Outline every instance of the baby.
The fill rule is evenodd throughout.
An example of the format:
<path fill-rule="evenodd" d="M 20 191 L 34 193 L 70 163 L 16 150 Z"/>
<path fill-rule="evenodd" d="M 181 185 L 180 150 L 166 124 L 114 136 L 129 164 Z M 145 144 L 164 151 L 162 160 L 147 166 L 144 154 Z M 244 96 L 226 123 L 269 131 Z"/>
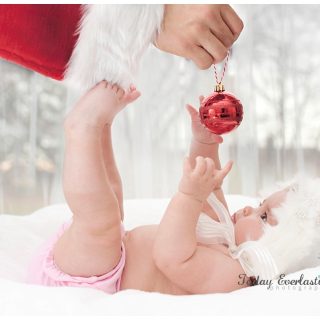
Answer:
<path fill-rule="evenodd" d="M 210 220 L 219 225 L 219 215 L 206 200 L 212 192 L 217 202 L 228 208 L 221 188 L 223 180 L 232 168 L 232 162 L 221 168 L 217 149 L 223 138 L 210 132 L 199 122 L 198 111 L 188 104 L 187 109 L 191 117 L 193 137 L 191 144 L 189 157 L 184 160 L 183 173 L 177 193 L 173 196 L 159 225 L 141 226 L 125 232 L 122 224 L 123 218 L 123 201 L 121 181 L 112 150 L 111 127 L 115 117 L 125 106 L 138 98 L 140 94 L 132 85 L 128 93 L 115 85 L 102 81 L 84 95 L 67 116 L 64 125 L 66 144 L 63 185 L 66 200 L 73 214 L 72 221 L 65 223 L 57 234 L 42 247 L 30 267 L 28 282 L 52 286 L 79 286 L 96 288 L 108 293 L 114 293 L 120 290 L 131 289 L 180 295 L 222 292 L 228 292 L 248 286 L 250 282 L 242 281 L 244 273 L 248 277 L 263 275 L 261 265 L 275 267 L 271 277 L 277 276 L 280 272 L 286 271 L 285 267 L 276 269 L 277 253 L 273 252 L 268 243 L 260 243 L 271 230 L 275 230 L 279 223 L 279 216 L 287 216 L 286 212 L 277 214 L 276 208 L 281 210 L 292 188 L 286 188 L 277 192 L 266 198 L 258 208 L 246 207 L 236 212 L 231 219 L 228 213 L 225 214 L 226 224 L 234 236 L 234 241 L 200 242 L 197 233 L 197 225 L 201 214 L 205 214 Z M 293 262 L 304 259 L 306 254 L 300 257 L 293 256 Z M 269 252 L 263 259 L 256 252 Z"/>

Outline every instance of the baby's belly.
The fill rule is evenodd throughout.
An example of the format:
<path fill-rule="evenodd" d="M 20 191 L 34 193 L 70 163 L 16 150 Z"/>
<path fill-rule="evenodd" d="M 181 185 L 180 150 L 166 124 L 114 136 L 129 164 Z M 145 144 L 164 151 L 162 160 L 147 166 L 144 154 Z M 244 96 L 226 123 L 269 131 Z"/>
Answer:
<path fill-rule="evenodd" d="M 121 281 L 121 290 L 129 289 L 133 289 L 152 292 L 158 292 L 170 294 L 189 294 L 175 285 L 157 268 L 152 258 L 152 250 L 155 237 L 158 226 L 156 225 L 151 225 L 149 226 L 145 226 L 139 227 L 128 232 L 124 240 L 126 251 L 126 262 Z"/>

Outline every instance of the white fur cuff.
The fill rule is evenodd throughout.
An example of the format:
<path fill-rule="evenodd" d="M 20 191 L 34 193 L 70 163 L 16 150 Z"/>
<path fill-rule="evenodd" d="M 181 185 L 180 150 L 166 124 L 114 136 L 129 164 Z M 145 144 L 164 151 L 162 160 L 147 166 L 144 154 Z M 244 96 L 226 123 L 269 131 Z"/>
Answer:
<path fill-rule="evenodd" d="M 156 33 L 160 30 L 164 9 L 164 5 L 82 5 L 83 14 L 78 33 L 80 33 L 78 40 L 72 54 L 65 73 L 65 79 L 67 83 L 86 91 L 100 81 L 105 80 L 119 84 L 122 88 L 127 89 L 134 80 L 142 54 L 149 44 L 154 40 Z"/>

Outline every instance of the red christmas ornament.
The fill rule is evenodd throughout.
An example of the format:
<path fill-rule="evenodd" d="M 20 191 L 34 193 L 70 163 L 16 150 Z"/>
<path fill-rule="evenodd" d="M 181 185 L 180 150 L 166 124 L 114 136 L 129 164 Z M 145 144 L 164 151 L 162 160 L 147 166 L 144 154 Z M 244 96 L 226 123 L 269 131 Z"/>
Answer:
<path fill-rule="evenodd" d="M 219 82 L 215 65 L 214 66 L 215 76 L 217 84 L 213 93 L 202 101 L 200 107 L 199 112 L 201 123 L 205 125 L 208 129 L 215 134 L 219 135 L 224 134 L 230 132 L 239 126 L 243 118 L 243 108 L 241 102 L 233 95 L 229 93 L 225 92 L 223 84 L 221 83 L 224 76 L 229 56 L 229 51 L 227 57 L 224 67 L 222 76 Z"/>
<path fill-rule="evenodd" d="M 239 126 L 243 118 L 243 108 L 241 102 L 233 95 L 229 93 L 221 91 L 216 91 L 208 97 L 202 101 L 199 111 L 201 122 L 212 132 L 218 135 L 224 134 L 229 132 L 233 130 Z"/>

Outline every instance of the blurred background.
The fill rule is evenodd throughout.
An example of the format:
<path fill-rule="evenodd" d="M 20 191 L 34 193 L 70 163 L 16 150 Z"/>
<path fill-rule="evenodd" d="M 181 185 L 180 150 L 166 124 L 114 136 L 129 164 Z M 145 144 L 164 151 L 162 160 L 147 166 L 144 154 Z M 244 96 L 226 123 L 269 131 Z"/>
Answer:
<path fill-rule="evenodd" d="M 231 91 L 241 100 L 244 107 L 244 120 L 237 130 L 224 136 L 224 142 L 220 148 L 221 161 L 235 160 L 235 164 L 224 185 L 225 192 L 255 196 L 262 189 L 277 181 L 290 179 L 300 171 L 315 176 L 320 176 L 320 117 L 319 106 L 320 84 L 320 5 L 234 5 L 235 9 L 245 23 L 245 28 L 232 50 L 224 82 L 227 91 Z M 188 102 L 198 107 L 198 96 L 212 93 L 215 82 L 213 68 L 205 71 L 198 70 L 190 61 L 163 53 L 151 47 L 142 59 L 137 87 L 142 93 L 141 98 L 119 115 L 114 124 L 113 133 L 114 148 L 123 182 L 124 198 L 170 198 L 176 190 L 181 176 L 183 157 L 187 155 L 191 134 L 189 117 L 184 106 Z M 64 152 L 63 121 L 65 115 L 79 96 L 78 92 L 71 91 L 63 84 L 2 60 L 0 64 L 0 213 L 27 214 L 43 206 L 64 201 L 61 182 Z M 216 67 L 221 71 L 223 64 Z"/>

